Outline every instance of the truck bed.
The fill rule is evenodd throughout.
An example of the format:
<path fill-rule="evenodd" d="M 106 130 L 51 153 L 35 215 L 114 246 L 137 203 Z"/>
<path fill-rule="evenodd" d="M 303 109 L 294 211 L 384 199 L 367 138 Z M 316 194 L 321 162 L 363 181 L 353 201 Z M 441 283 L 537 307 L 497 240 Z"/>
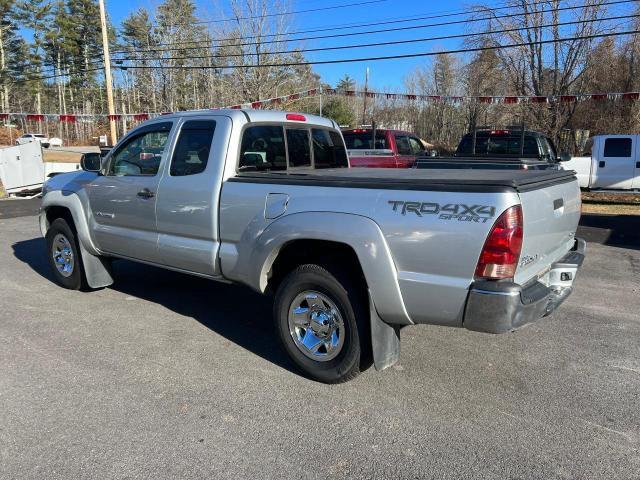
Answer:
<path fill-rule="evenodd" d="M 522 170 L 491 170 L 407 169 L 345 169 L 302 169 L 291 172 L 244 172 L 228 180 L 235 182 L 264 183 L 323 186 L 349 188 L 394 189 L 401 190 L 494 192 L 513 191 L 522 192 L 534 190 L 548 186 L 572 181 L 576 178 L 573 171 L 551 170 L 526 171 Z"/>

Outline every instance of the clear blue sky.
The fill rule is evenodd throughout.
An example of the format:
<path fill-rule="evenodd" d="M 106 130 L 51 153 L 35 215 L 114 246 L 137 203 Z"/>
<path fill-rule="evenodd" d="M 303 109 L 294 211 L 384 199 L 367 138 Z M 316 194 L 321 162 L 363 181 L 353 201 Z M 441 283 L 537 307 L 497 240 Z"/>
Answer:
<path fill-rule="evenodd" d="M 352 4 L 361 1 L 372 2 L 365 5 L 303 13 L 285 17 L 291 20 L 289 31 L 307 30 L 332 26 L 357 24 L 429 16 L 441 16 L 441 18 L 421 19 L 385 26 L 373 26 L 330 32 L 321 32 L 306 34 L 311 36 L 327 34 L 421 25 L 428 23 L 448 22 L 465 19 L 465 15 L 451 16 L 456 13 L 468 13 L 471 5 L 482 4 L 496 8 L 504 6 L 504 1 L 478 0 L 450 0 L 446 2 L 421 0 L 290 0 L 289 12 Z M 406 75 L 420 65 L 424 65 L 431 61 L 429 57 L 313 66 L 314 70 L 321 75 L 324 82 L 334 85 L 345 73 L 363 84 L 366 66 L 370 68 L 370 88 L 378 89 L 388 88 L 393 91 L 404 91 L 403 82 Z M 461 24 L 331 39 L 320 39 L 308 40 L 302 45 L 306 48 L 311 48 L 412 39 L 468 33 L 472 30 L 472 24 Z M 461 48 L 463 44 L 460 38 L 381 47 L 361 48 L 335 51 L 306 53 L 307 58 L 313 60 L 382 56 Z M 152 11 L 163 0 L 105 0 L 111 20 L 118 27 L 123 19 L 140 7 L 145 7 Z M 209 21 L 229 17 L 228 0 L 196 0 L 198 7 L 197 15 L 203 20 Z M 609 6 L 609 16 L 628 13 L 634 4 Z M 561 13 L 561 22 L 576 18 L 574 10 Z M 568 2 L 562 6 L 581 4 Z M 630 30 L 628 22 L 624 28 Z"/>
<path fill-rule="evenodd" d="M 452 12 L 462 12 L 470 2 L 461 0 L 451 0 L 444 2 L 413 0 L 384 0 L 367 5 L 297 14 L 291 17 L 290 31 L 306 30 L 338 25 L 346 25 L 434 15 Z M 365 68 L 370 67 L 370 82 L 373 88 L 389 87 L 399 91 L 403 91 L 403 78 L 418 65 L 429 62 L 428 57 L 400 60 L 391 60 L 363 63 L 349 63 L 333 65 L 313 66 L 314 70 L 321 75 L 323 81 L 333 85 L 346 73 L 360 82 L 364 82 Z M 465 31 L 464 25 L 451 26 L 331 39 L 307 40 L 303 47 L 310 48 L 410 39 L 461 33 Z M 401 54 L 447 48 L 454 48 L 460 43 L 437 41 L 395 46 L 362 48 L 336 51 L 307 53 L 307 58 L 316 60 L 342 58 L 370 57 L 375 56 Z M 151 10 L 161 1 L 130 0 L 106 0 L 107 10 L 113 23 L 118 27 L 121 21 L 133 11 L 143 6 Z M 198 14 L 203 20 L 214 20 L 228 15 L 226 0 L 215 3 L 211 0 L 197 0 Z M 292 0 L 289 10 L 296 11 L 355 3 L 359 0 L 329 0 L 321 2 L 314 0 Z M 458 20 L 464 17 L 450 17 L 439 19 L 415 21 L 385 26 L 375 26 L 331 32 L 319 32 L 306 35 L 318 35 L 417 25 L 442 21 Z"/>

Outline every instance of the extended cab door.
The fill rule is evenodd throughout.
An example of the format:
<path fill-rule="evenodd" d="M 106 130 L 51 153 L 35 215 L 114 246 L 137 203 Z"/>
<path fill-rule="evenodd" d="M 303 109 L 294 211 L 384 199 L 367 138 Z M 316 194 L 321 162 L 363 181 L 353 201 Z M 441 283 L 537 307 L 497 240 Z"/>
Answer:
<path fill-rule="evenodd" d="M 90 209 L 89 219 L 97 246 L 104 252 L 140 260 L 154 262 L 158 261 L 156 220 L 155 209 L 162 164 L 166 162 L 166 152 L 173 124 L 170 120 L 146 125 L 130 133 L 128 137 L 117 147 L 109 157 L 105 172 L 87 186 Z"/>
<path fill-rule="evenodd" d="M 156 207 L 158 235 L 158 251 L 164 265 L 178 269 L 210 276 L 219 276 L 217 261 L 219 242 L 218 224 L 219 220 L 219 200 L 225 162 L 232 123 L 230 117 L 211 115 L 184 117 L 178 126 L 175 145 L 169 156 L 162 179 L 160 183 Z"/>
<path fill-rule="evenodd" d="M 424 151 L 418 139 L 409 135 L 403 134 L 395 134 L 394 136 L 397 152 L 397 166 L 400 168 L 407 168 L 411 167 L 415 164 L 417 157 L 424 154 Z"/>
<path fill-rule="evenodd" d="M 637 149 L 636 142 L 636 137 L 631 135 L 625 136 L 608 136 L 600 140 L 597 148 L 596 177 L 592 188 L 631 189 L 634 177 L 635 162 Z"/>

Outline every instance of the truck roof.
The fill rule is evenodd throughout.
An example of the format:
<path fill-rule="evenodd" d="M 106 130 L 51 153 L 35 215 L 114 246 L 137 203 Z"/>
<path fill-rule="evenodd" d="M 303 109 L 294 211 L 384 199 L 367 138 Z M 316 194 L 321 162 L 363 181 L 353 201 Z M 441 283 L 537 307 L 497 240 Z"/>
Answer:
<path fill-rule="evenodd" d="M 414 136 L 418 136 L 413 133 L 402 130 L 391 129 L 381 128 L 376 128 L 376 132 L 397 134 Z M 363 133 L 372 132 L 373 129 L 371 127 L 362 128 L 346 129 L 343 130 L 343 134 L 350 133 Z"/>
<path fill-rule="evenodd" d="M 166 119 L 174 119 L 192 116 L 213 115 L 222 115 L 229 116 L 234 122 L 245 123 L 273 122 L 299 124 L 302 125 L 306 124 L 317 125 L 335 129 L 339 129 L 338 125 L 332 120 L 320 116 L 303 113 L 275 110 L 234 109 L 204 109 L 202 110 L 194 110 L 171 113 L 149 120 L 143 123 L 159 121 Z"/>

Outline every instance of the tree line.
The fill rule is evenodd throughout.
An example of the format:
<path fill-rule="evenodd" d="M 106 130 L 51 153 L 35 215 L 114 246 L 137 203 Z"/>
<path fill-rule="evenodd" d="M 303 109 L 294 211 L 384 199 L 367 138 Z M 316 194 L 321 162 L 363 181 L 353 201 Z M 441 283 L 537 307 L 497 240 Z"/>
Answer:
<path fill-rule="evenodd" d="M 285 0 L 230 0 L 227 4 L 233 21 L 208 23 L 198 16 L 194 0 L 165 0 L 152 9 L 141 8 L 131 13 L 117 28 L 109 24 L 110 45 L 115 73 L 115 108 L 120 113 L 165 112 L 214 107 L 269 98 L 324 85 L 344 91 L 363 88 L 347 75 L 336 85 L 326 85 L 309 65 L 251 67 L 257 65 L 302 63 L 308 59 L 287 40 L 292 17 L 267 14 L 291 9 Z M 514 0 L 508 4 L 510 15 L 503 15 L 489 5 L 471 7 L 464 46 L 477 51 L 470 53 L 438 55 L 428 61 L 416 59 L 416 68 L 404 80 L 404 91 L 422 95 L 470 95 L 474 96 L 525 95 L 554 96 L 584 93 L 639 91 L 637 71 L 640 65 L 637 35 L 597 39 L 597 34 L 640 27 L 638 20 L 610 22 L 611 9 L 605 0 L 585 0 L 579 9 L 564 13 L 561 0 L 536 1 Z M 27 124 L 23 118 L 19 127 L 64 136 L 67 141 L 86 143 L 107 130 L 104 120 L 92 119 L 90 115 L 106 113 L 100 22 L 96 0 L 0 0 L 0 112 L 20 112 L 89 115 L 73 124 L 50 123 Z M 637 132 L 640 120 L 636 102 L 586 102 L 511 105 L 426 103 L 381 99 L 365 99 L 334 96 L 323 99 L 323 115 L 333 117 L 340 125 L 372 124 L 410 130 L 445 149 L 453 148 L 461 136 L 475 126 L 503 126 L 519 124 L 548 133 L 560 145 L 575 152 L 581 149 L 587 134 Z M 319 99 L 302 99 L 282 108 L 319 114 Z M 122 132 L 133 126 L 124 118 L 119 127 Z M 545 44 L 535 43 L 542 39 L 564 40 Z"/>

